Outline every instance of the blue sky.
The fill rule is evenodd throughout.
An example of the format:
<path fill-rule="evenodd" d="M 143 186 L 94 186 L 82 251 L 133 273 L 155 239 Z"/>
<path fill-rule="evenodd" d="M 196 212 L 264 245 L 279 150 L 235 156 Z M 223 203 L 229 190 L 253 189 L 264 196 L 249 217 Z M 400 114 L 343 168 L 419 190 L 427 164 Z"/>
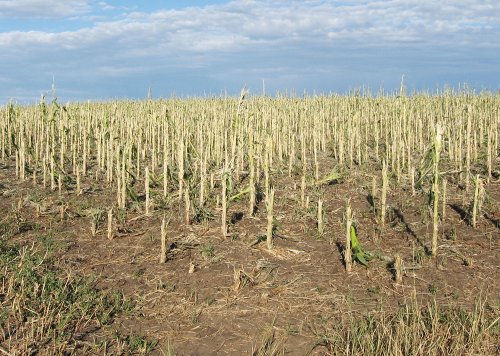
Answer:
<path fill-rule="evenodd" d="M 464 82 L 476 89 L 500 90 L 500 0 L 432 0 L 344 1 L 311 0 L 163 1 L 31 0 L 0 0 L 0 104 L 12 99 L 24 103 L 37 101 L 44 92 L 50 94 L 53 77 L 60 101 L 127 98 L 145 98 L 150 86 L 154 97 L 193 96 L 228 93 L 235 94 L 245 85 L 254 93 L 260 93 L 264 79 L 268 93 L 289 91 L 314 93 L 344 92 L 364 86 L 376 91 L 382 87 L 389 91 L 398 87 L 403 74 L 407 88 L 436 90 L 446 85 L 455 87 Z"/>

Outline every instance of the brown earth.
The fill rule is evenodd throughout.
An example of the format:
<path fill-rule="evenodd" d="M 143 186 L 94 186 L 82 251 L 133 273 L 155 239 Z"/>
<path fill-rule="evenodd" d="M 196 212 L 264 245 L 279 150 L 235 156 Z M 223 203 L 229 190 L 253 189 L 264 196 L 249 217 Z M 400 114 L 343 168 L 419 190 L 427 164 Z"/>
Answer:
<path fill-rule="evenodd" d="M 358 168 L 341 182 L 307 190 L 311 205 L 304 209 L 300 207 L 300 177 L 288 178 L 286 172 L 272 172 L 276 190 L 275 215 L 279 222 L 274 251 L 268 251 L 264 242 L 253 244 L 267 229 L 265 202 L 260 202 L 254 218 L 247 216 L 247 199 L 230 204 L 229 216 L 234 218 L 227 239 L 221 235 L 219 211 L 211 204 L 214 220 L 186 225 L 183 221 L 184 207 L 173 197 L 166 208 L 157 207 L 149 217 L 142 213 L 142 203 L 130 205 L 127 213 L 116 222 L 113 240 L 107 240 L 106 210 L 115 203 L 116 192 L 103 183 L 87 178 L 82 181 L 83 194 L 76 196 L 73 184 L 66 185 L 61 194 L 28 180 L 21 182 L 15 178 L 15 162 L 0 163 L 0 222 L 15 221 L 20 228 L 12 236 L 13 241 L 29 245 L 40 235 L 50 235 L 65 246 L 60 252 L 60 263 L 74 274 L 97 277 L 99 288 L 121 291 L 137 303 L 134 313 L 118 316 L 111 325 L 98 330 L 86 337 L 86 343 L 107 338 L 110 351 L 115 347 L 113 333 L 143 336 L 157 343 L 151 353 L 163 354 L 170 345 L 176 354 L 202 355 L 213 354 L 250 354 L 262 345 L 264 332 L 271 327 L 289 354 L 326 353 L 320 341 L 331 325 L 368 312 L 382 313 L 405 304 L 415 296 L 424 305 L 435 300 L 442 305 L 453 304 L 471 308 L 479 296 L 498 306 L 499 285 L 500 183 L 494 180 L 485 186 L 487 197 L 477 228 L 470 226 L 467 212 L 473 192 L 466 193 L 451 176 L 448 185 L 446 215 L 440 227 L 439 251 L 437 258 L 428 257 L 432 232 L 432 221 L 425 192 L 412 197 L 408 182 L 403 177 L 399 186 L 393 178 L 387 200 L 389 208 L 385 229 L 380 228 L 368 199 L 371 188 L 371 175 Z M 345 273 L 342 254 L 345 233 L 343 219 L 346 198 L 350 198 L 360 242 L 366 250 L 391 257 L 399 253 L 406 269 L 402 285 L 395 285 L 391 268 L 383 260 L 373 259 L 367 268 L 355 263 L 352 274 Z M 161 218 L 173 216 L 167 229 L 169 248 L 167 263 L 159 264 Z M 324 236 L 318 237 L 316 226 L 316 200 L 321 195 L 324 201 L 326 227 Z M 90 208 L 103 208 L 104 214 L 97 235 L 91 236 Z M 61 205 L 66 206 L 63 219 L 60 213 Z M 378 166 L 372 174 L 381 175 Z"/>

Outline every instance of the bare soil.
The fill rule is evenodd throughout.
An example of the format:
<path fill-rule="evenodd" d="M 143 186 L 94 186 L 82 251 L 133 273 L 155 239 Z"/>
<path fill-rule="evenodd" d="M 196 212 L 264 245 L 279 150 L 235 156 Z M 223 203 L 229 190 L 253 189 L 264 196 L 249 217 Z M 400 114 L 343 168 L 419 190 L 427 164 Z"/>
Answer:
<path fill-rule="evenodd" d="M 247 216 L 247 198 L 230 204 L 230 236 L 223 238 L 220 226 L 220 212 L 215 207 L 215 198 L 209 206 L 214 216 L 214 220 L 185 224 L 183 202 L 178 202 L 174 192 L 166 208 L 157 206 L 150 216 L 145 216 L 141 204 L 130 205 L 127 213 L 115 221 L 113 240 L 107 240 L 106 210 L 115 203 L 116 193 L 103 182 L 86 177 L 82 182 L 83 194 L 77 196 L 71 184 L 65 185 L 61 193 L 42 187 L 40 179 L 35 186 L 31 180 L 21 182 L 15 178 L 15 161 L 0 163 L 0 223 L 15 222 L 19 228 L 11 233 L 12 240 L 22 244 L 32 244 L 40 235 L 50 235 L 65 247 L 59 251 L 61 264 L 74 274 L 97 277 L 99 289 L 118 290 L 137 304 L 134 312 L 116 317 L 113 323 L 86 337 L 85 341 L 110 340 L 106 347 L 113 350 L 115 333 L 138 335 L 154 342 L 151 354 L 161 354 L 170 347 L 178 355 L 250 354 L 261 347 L 266 330 L 271 327 L 290 355 L 321 354 L 328 352 L 320 341 L 331 325 L 348 321 L 350 317 L 395 310 L 415 297 L 424 305 L 435 301 L 442 305 L 460 305 L 471 309 L 478 297 L 485 299 L 494 308 L 498 308 L 500 256 L 499 252 L 500 184 L 495 178 L 486 187 L 487 199 L 476 229 L 469 224 L 468 209 L 473 192 L 468 193 L 451 177 L 448 183 L 446 214 L 441 224 L 438 257 L 428 256 L 432 233 L 432 221 L 425 192 L 412 196 L 409 184 L 403 176 L 399 185 L 393 177 L 387 200 L 389 206 L 386 226 L 381 228 L 369 202 L 372 174 L 380 175 L 379 167 L 359 169 L 355 166 L 343 181 L 319 187 L 308 188 L 309 208 L 300 206 L 300 177 L 287 178 L 287 172 L 272 172 L 276 190 L 275 215 L 279 223 L 274 241 L 275 249 L 268 252 L 265 242 L 255 243 L 266 230 L 266 207 L 261 201 L 254 216 Z M 350 197 L 360 242 L 367 251 L 391 257 L 399 253 L 406 269 L 402 285 L 395 285 L 392 267 L 380 259 L 370 260 L 368 268 L 356 263 L 351 274 L 345 272 L 342 255 L 345 237 L 343 217 L 346 199 Z M 167 228 L 168 262 L 159 264 L 161 218 L 165 215 L 172 218 Z M 321 194 L 324 201 L 326 227 L 324 236 L 318 236 L 316 225 L 316 201 Z M 104 214 L 97 235 L 91 235 L 90 208 L 103 208 Z M 61 205 L 65 211 L 61 219 Z"/>

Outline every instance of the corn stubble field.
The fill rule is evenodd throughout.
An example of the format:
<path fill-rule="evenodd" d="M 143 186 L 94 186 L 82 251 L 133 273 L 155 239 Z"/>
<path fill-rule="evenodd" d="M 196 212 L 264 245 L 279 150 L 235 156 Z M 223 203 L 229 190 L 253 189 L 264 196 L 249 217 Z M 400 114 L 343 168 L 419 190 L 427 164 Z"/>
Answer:
<path fill-rule="evenodd" d="M 444 91 L 436 94 L 366 95 L 356 92 L 346 96 L 205 98 L 61 104 L 54 100 L 31 106 L 4 105 L 0 110 L 0 288 L 1 316 L 0 353 L 7 355 L 34 354 L 251 354 L 454 355 L 499 353 L 499 257 L 500 207 L 499 158 L 500 94 Z"/>

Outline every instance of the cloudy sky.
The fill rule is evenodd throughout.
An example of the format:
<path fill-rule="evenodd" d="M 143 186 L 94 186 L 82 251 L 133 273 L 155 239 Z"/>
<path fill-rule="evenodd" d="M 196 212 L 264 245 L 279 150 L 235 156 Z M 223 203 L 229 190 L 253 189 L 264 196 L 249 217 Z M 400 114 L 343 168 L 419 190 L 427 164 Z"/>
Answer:
<path fill-rule="evenodd" d="M 390 90 L 398 87 L 403 74 L 408 89 L 436 89 L 447 85 L 455 87 L 464 82 L 477 89 L 500 90 L 500 0 L 396 0 L 374 1 L 282 0 L 188 1 L 0 0 L 0 104 L 12 98 L 22 102 L 36 102 L 42 93 L 50 93 L 54 77 L 57 95 L 61 101 L 94 99 L 145 98 L 150 87 L 154 97 L 187 96 L 228 93 L 235 94 L 245 85 L 254 93 L 260 93 L 265 79 L 267 92 L 286 91 L 316 93 L 341 92 L 364 86 L 376 91 L 381 87 Z"/>

